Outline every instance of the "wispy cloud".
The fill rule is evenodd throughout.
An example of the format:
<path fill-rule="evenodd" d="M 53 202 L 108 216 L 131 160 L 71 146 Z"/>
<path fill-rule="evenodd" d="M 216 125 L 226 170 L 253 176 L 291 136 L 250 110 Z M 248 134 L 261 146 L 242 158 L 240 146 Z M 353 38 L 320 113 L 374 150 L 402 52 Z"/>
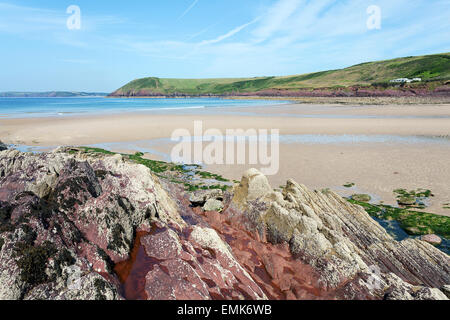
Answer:
<path fill-rule="evenodd" d="M 181 14 L 177 20 L 179 20 L 183 18 L 185 16 L 196 6 L 199 1 L 200 0 L 194 0 L 192 4 Z"/>
<path fill-rule="evenodd" d="M 418 1 L 411 3 L 407 0 L 398 0 L 394 3 L 389 0 L 379 0 L 383 15 L 383 29 L 375 32 L 369 31 L 366 26 L 367 15 L 366 8 L 373 2 L 366 0 L 356 3 L 348 1 L 326 0 L 278 0 L 262 12 L 258 17 L 215 38 L 194 42 L 190 41 L 211 29 L 209 27 L 185 40 L 175 41 L 141 41 L 125 40 L 120 46 L 139 54 L 155 57 L 166 57 L 176 59 L 197 59 L 210 62 L 211 70 L 216 68 L 241 69 L 248 73 L 249 66 L 260 66 L 259 70 L 267 70 L 267 61 L 271 61 L 272 70 L 282 70 L 274 73 L 293 73 L 328 68 L 328 65 L 321 65 L 318 58 L 298 70 L 291 67 L 303 56 L 310 56 L 312 51 L 317 56 L 323 56 L 325 61 L 330 64 L 334 61 L 344 65 L 383 56 L 388 47 L 390 51 L 400 44 L 419 48 L 417 41 L 425 42 L 420 35 L 424 26 L 433 26 L 433 29 L 446 29 L 449 25 L 443 12 L 425 17 L 416 16 L 424 2 Z M 437 36 L 426 36 L 428 46 L 438 43 Z M 236 37 L 245 29 L 252 29 L 244 36 Z M 185 12 L 188 12 L 199 2 L 195 0 Z M 409 17 L 405 11 L 417 13 Z M 359 53 L 351 49 L 358 48 Z"/>
<path fill-rule="evenodd" d="M 233 29 L 227 33 L 216 38 L 215 39 L 207 40 L 202 41 L 200 44 L 201 45 L 215 44 L 220 42 L 233 36 L 240 32 L 249 26 L 257 22 L 260 18 L 257 18 L 243 25 L 237 27 Z"/>
<path fill-rule="evenodd" d="M 57 40 L 63 39 L 62 33 L 66 39 L 62 42 L 68 44 L 75 43 L 79 46 L 80 41 L 71 41 L 70 39 L 74 32 L 68 32 L 66 23 L 69 16 L 64 9 L 62 10 L 48 9 L 18 5 L 2 2 L 0 2 L 0 33 L 14 34 L 29 38 L 37 37 L 41 38 L 43 36 Z M 105 15 L 91 15 L 85 14 L 82 10 L 82 32 L 93 31 L 101 26 L 120 24 L 127 21 L 119 16 Z"/>
<path fill-rule="evenodd" d="M 287 20 L 299 7 L 304 1 L 302 0 L 280 0 L 274 5 L 268 9 L 264 17 L 264 22 L 254 31 L 254 35 L 262 41 L 273 35 L 277 31 L 285 24 Z"/>
<path fill-rule="evenodd" d="M 198 37 L 203 34 L 204 34 L 220 23 L 217 22 L 213 24 L 191 35 L 187 38 L 187 41 L 191 40 Z"/>
<path fill-rule="evenodd" d="M 50 30 L 61 26 L 65 26 L 65 19 L 62 13 L 51 10 L 22 6 L 6 3 L 0 3 L 0 19 L 1 23 L 0 28 L 0 32 L 15 34 L 34 32 L 40 32 L 43 30 Z"/>

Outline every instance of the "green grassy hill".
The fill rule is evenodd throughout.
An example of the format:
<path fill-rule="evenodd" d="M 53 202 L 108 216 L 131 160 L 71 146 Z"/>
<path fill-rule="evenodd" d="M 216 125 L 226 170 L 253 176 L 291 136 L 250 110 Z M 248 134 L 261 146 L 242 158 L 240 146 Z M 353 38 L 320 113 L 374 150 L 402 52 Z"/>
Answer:
<path fill-rule="evenodd" d="M 450 53 L 401 58 L 390 60 L 364 63 L 340 70 L 333 70 L 293 76 L 225 79 L 177 79 L 145 78 L 132 81 L 112 94 L 114 96 L 175 95 L 179 94 L 194 95 L 218 95 L 238 93 L 250 93 L 265 90 L 295 90 L 311 88 L 330 88 L 356 86 L 369 86 L 375 83 L 386 83 L 395 78 L 408 78 L 419 77 L 425 80 L 439 80 L 444 81 L 450 79 Z"/>

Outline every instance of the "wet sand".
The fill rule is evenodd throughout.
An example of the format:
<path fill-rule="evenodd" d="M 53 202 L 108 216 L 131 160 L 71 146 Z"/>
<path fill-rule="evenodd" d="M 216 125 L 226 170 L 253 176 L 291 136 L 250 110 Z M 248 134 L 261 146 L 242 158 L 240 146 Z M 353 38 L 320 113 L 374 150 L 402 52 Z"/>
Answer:
<path fill-rule="evenodd" d="M 83 117 L 16 119 L 0 119 L 0 138 L 3 142 L 35 146 L 86 145 L 123 142 L 112 147 L 116 151 L 135 151 L 147 148 L 156 152 L 150 157 L 166 160 L 163 156 L 169 154 L 172 145 L 165 140 L 154 140 L 170 137 L 174 129 L 185 128 L 192 132 L 194 120 L 203 120 L 205 129 L 216 128 L 223 132 L 227 129 L 280 129 L 280 135 L 313 136 L 311 142 L 302 140 L 280 144 L 280 172 L 269 179 L 273 187 L 278 187 L 291 178 L 314 189 L 330 188 L 345 196 L 355 193 L 369 193 L 378 201 L 395 204 L 393 189 L 404 188 L 409 190 L 424 188 L 432 190 L 435 195 L 427 211 L 450 216 L 450 210 L 442 208 L 450 200 L 450 105 L 351 106 L 302 104 L 265 107 L 215 109 L 202 111 L 131 114 Z M 216 165 L 206 168 L 210 171 L 219 173 L 230 179 L 239 180 L 244 170 L 250 166 L 235 166 Z M 329 137 L 346 135 L 353 136 L 363 135 L 369 137 L 363 141 L 346 142 L 323 139 L 323 134 Z M 371 137 L 385 136 L 404 137 L 403 143 L 395 139 L 385 142 L 371 141 Z M 348 182 L 356 183 L 355 187 L 349 190 L 342 185 Z M 415 141 L 416 137 L 429 138 L 429 143 L 425 140 Z M 135 146 L 137 141 L 144 141 Z"/>

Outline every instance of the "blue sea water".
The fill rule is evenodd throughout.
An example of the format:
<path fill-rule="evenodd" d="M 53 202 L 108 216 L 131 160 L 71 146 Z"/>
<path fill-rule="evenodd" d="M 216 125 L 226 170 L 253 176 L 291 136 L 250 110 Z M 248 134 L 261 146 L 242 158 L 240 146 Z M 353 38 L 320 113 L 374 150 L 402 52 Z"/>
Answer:
<path fill-rule="evenodd" d="M 126 112 L 143 112 L 179 110 L 188 110 L 203 109 L 219 107 L 246 107 L 285 104 L 289 101 L 261 100 L 238 100 L 214 98 L 165 99 L 145 99 L 135 98 L 126 99 L 95 97 L 97 98 L 0 98 L 0 118 L 48 117 L 52 117 L 76 115 L 105 114 L 114 114 Z"/>

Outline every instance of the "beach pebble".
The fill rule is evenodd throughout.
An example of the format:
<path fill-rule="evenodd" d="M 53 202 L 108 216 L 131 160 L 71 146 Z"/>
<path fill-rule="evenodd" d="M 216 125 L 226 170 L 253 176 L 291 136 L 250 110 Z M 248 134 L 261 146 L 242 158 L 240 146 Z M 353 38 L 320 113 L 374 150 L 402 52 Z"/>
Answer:
<path fill-rule="evenodd" d="M 429 243 L 435 245 L 440 245 L 442 243 L 442 239 L 438 236 L 434 234 L 430 234 L 426 235 L 420 237 L 421 240 Z"/>

